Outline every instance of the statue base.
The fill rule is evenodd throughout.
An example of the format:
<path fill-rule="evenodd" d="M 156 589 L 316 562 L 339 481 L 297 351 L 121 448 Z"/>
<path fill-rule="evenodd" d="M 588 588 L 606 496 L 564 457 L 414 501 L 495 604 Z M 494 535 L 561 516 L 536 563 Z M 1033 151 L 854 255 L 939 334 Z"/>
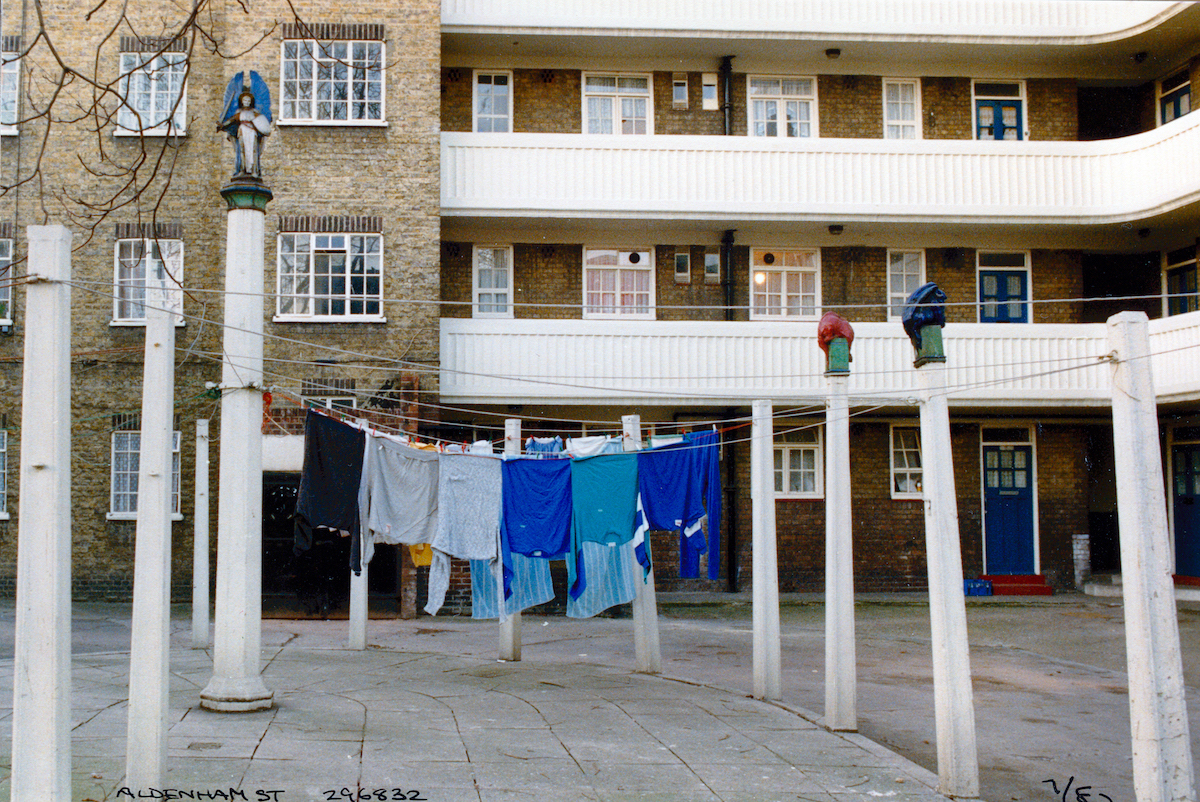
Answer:
<path fill-rule="evenodd" d="M 946 357 L 944 353 L 941 327 L 935 324 L 923 326 L 920 330 L 921 346 L 917 351 L 913 366 L 919 368 L 928 363 L 946 362 Z"/>
<path fill-rule="evenodd" d="M 273 199 L 273 194 L 260 178 L 249 176 L 239 176 L 232 179 L 231 183 L 221 188 L 220 193 L 227 203 L 230 210 L 239 209 L 252 209 L 265 213 L 268 202 Z"/>
<path fill-rule="evenodd" d="M 844 375 L 850 373 L 849 363 L 851 359 L 849 343 L 845 337 L 836 337 L 829 342 L 827 361 L 826 375 Z"/>

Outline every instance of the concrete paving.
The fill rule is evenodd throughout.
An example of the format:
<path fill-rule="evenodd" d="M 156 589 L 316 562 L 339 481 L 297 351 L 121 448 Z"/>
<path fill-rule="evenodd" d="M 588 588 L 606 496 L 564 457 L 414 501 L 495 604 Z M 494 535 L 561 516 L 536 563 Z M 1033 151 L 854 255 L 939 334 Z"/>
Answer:
<path fill-rule="evenodd" d="M 363 652 L 344 649 L 345 622 L 269 621 L 264 624 L 264 680 L 276 693 L 274 709 L 250 714 L 217 714 L 198 708 L 198 694 L 212 673 L 208 653 L 187 648 L 184 617 L 175 617 L 170 704 L 169 767 L 158 798 L 273 799 L 283 800 L 426 799 L 442 802 L 508 800 L 802 800 L 848 802 L 885 797 L 896 802 L 936 802 L 935 778 L 927 771 L 858 735 L 829 733 L 815 724 L 813 714 L 755 701 L 735 691 L 644 675 L 577 656 L 571 636 L 553 640 L 572 646 L 554 658 L 503 664 L 494 658 L 496 624 L 456 619 L 372 622 L 373 647 Z M 128 610 L 78 605 L 73 683 L 73 799 L 87 802 L 131 798 L 123 788 L 129 653 L 91 650 L 108 641 L 121 641 Z M 541 639 L 559 629 L 605 631 L 609 638 L 631 634 L 630 621 L 533 619 L 526 623 Z M 474 655 L 429 650 L 446 642 L 428 636 L 431 630 L 490 645 Z M 12 710 L 5 708 L 0 732 L 1 796 L 7 797 Z M 11 658 L 0 686 L 0 704 L 12 699 Z M 11 608 L 3 619 L 11 630 Z"/>
<path fill-rule="evenodd" d="M 818 727 L 823 700 L 823 610 L 819 595 L 785 594 L 782 598 L 784 708 L 752 701 L 750 607 L 746 596 L 660 594 L 664 674 L 684 682 L 633 674 L 632 622 L 627 619 L 525 618 L 523 662 L 497 662 L 497 624 L 448 617 L 372 621 L 367 652 L 345 651 L 346 621 L 265 621 L 265 679 L 277 693 L 277 709 L 261 714 L 213 714 L 197 709 L 198 693 L 210 674 L 207 653 L 190 650 L 187 610 L 179 608 L 174 619 L 171 787 L 205 789 L 281 790 L 280 800 L 345 799 L 385 778 L 430 799 L 841 799 L 932 799 L 936 764 L 927 606 L 921 594 L 863 595 L 857 607 L 860 735 L 831 735 Z M 968 616 L 983 798 L 995 802 L 1059 798 L 1044 780 L 1091 786 L 1090 798 L 1133 799 L 1121 601 L 1066 594 L 1036 599 L 968 599 Z M 114 799 L 123 769 L 129 637 L 128 606 L 75 605 L 76 799 Z M 1195 755 L 1200 752 L 1200 605 L 1180 603 L 1178 615 Z M 11 694 L 12 603 L 0 603 L 0 738 L 5 738 Z M 0 742 L 0 766 L 8 766 L 8 745 Z"/>

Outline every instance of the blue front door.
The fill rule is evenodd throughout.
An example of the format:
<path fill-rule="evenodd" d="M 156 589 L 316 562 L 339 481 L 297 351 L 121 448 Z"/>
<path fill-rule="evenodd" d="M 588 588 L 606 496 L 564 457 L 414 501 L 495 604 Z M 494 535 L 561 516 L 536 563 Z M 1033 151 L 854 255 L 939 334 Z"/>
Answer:
<path fill-rule="evenodd" d="M 1022 105 L 1020 100 L 992 100 L 976 99 L 976 112 L 977 140 L 1019 140 L 1023 139 Z"/>
<path fill-rule="evenodd" d="M 1182 444 L 1173 446 L 1173 473 L 1174 487 L 1173 498 L 1176 574 L 1200 578 L 1200 444 Z"/>
<path fill-rule="evenodd" d="M 984 446 L 984 520 L 986 551 L 986 573 L 991 574 L 1031 574 L 1035 573 L 1033 531 L 1033 478 L 1031 446 Z"/>
<path fill-rule="evenodd" d="M 1028 274 L 1023 270 L 980 270 L 979 281 L 980 322 L 991 323 L 1028 323 Z"/>

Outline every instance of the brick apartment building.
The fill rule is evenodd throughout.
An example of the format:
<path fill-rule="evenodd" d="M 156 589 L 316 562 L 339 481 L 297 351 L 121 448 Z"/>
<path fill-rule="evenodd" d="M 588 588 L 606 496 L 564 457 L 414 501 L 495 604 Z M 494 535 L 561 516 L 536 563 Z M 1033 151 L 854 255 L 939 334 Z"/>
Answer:
<path fill-rule="evenodd" d="M 863 591 L 922 590 L 927 582 L 912 352 L 898 322 L 900 301 L 923 281 L 946 290 L 955 468 L 965 575 L 1038 574 L 1057 589 L 1074 586 L 1072 536 L 1090 534 L 1092 571 L 1119 570 L 1104 319 L 1123 308 L 1146 311 L 1150 322 L 1178 575 L 1200 576 L 1200 522 L 1191 512 L 1200 488 L 1200 372 L 1184 347 L 1200 342 L 1197 266 L 1200 118 L 1189 116 L 1191 86 L 1200 67 L 1200 8 L 1184 3 L 1102 2 L 755 2 L 625 3 L 614 9 L 572 0 L 540 5 L 524 0 L 370 1 L 353 5 L 262 3 L 212 3 L 202 24 L 222 41 L 219 55 L 196 35 L 174 45 L 157 3 L 138 4 L 132 25 L 85 23 L 78 8 L 53 8 L 48 24 L 76 59 L 93 53 L 109 79 L 143 70 L 146 79 L 127 92 L 183 94 L 176 119 L 137 136 L 118 114 L 97 133 L 83 125 L 51 127 L 42 180 L 0 197 L 0 245 L 21 263 L 25 225 L 64 218 L 62 193 L 100 198 L 109 184 L 78 166 L 163 145 L 177 161 L 161 202 L 120 207 L 77 242 L 75 310 L 75 585 L 80 596 L 127 596 L 132 569 L 133 515 L 122 478 L 139 402 L 141 331 L 125 288 L 156 259 L 182 265 L 186 322 L 179 334 L 180 519 L 174 532 L 178 586 L 189 582 L 194 421 L 215 412 L 204 386 L 219 376 L 223 206 L 216 192 L 230 172 L 228 146 L 212 132 L 226 81 L 240 69 L 257 69 L 271 85 L 278 128 L 266 144 L 264 173 L 275 194 L 267 216 L 267 381 L 274 389 L 265 410 L 265 592 L 287 593 L 288 507 L 299 467 L 296 428 L 305 402 L 348 408 L 380 425 L 453 440 L 500 439 L 505 418 L 522 418 L 525 434 L 575 436 L 619 429 L 621 415 L 639 413 L 645 431 L 670 435 L 682 425 L 722 428 L 726 510 L 720 579 L 679 579 L 671 536 L 655 536 L 659 588 L 722 590 L 748 587 L 751 558 L 748 430 L 735 428 L 755 398 L 772 398 L 776 411 L 776 508 L 782 590 L 819 590 L 823 583 L 823 359 L 815 343 L 816 319 L 834 309 L 856 326 L 850 395 L 856 588 Z M 30 332 L 15 289 L 0 355 L 8 470 L 18 465 L 21 338 Z M 4 78 L 3 113 L 20 122 L 46 93 L 49 54 L 39 43 Z M 9 184 L 39 149 L 43 120 L 0 129 L 0 165 Z M 404 560 L 384 549 L 370 581 L 380 600 L 401 593 Z M 5 50 L 22 54 L 35 33 L 27 17 L 4 13 Z M 16 491 L 8 487 L 0 565 L 14 565 Z M 166 80 L 186 63 L 186 82 Z"/>

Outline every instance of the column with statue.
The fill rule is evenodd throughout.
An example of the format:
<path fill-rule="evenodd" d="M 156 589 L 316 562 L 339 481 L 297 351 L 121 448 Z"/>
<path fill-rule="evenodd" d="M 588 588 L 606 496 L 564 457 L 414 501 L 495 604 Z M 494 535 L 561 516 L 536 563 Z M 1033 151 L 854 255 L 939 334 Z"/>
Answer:
<path fill-rule="evenodd" d="M 201 693 L 201 707 L 221 712 L 246 712 L 270 708 L 274 697 L 261 678 L 262 450 L 264 235 L 266 206 L 273 194 L 263 181 L 261 161 L 263 142 L 272 129 L 270 92 L 257 71 L 236 74 L 226 88 L 223 116 L 217 129 L 226 132 L 234 147 L 234 173 L 220 192 L 228 205 L 225 274 L 225 318 L 220 431 L 217 576 L 213 650 L 214 675 Z"/>
<path fill-rule="evenodd" d="M 937 791 L 952 797 L 979 797 L 979 777 L 969 651 L 967 634 L 962 564 L 947 398 L 946 361 L 942 339 L 947 295 L 932 281 L 915 290 L 906 301 L 901 322 L 916 351 L 914 363 L 920 382 L 920 425 L 935 711 L 939 781 Z"/>

